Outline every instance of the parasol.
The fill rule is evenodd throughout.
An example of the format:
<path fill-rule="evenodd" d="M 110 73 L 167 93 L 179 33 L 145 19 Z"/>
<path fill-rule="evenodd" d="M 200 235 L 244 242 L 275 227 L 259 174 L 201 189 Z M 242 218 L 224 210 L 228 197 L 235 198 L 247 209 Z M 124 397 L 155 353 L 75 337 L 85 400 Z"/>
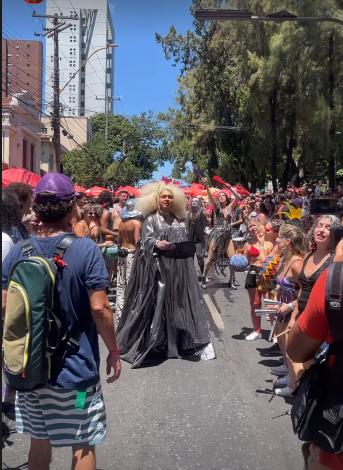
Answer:
<path fill-rule="evenodd" d="M 122 186 L 124 187 L 119 187 L 118 190 L 115 191 L 114 194 L 116 197 L 118 196 L 120 191 L 125 191 L 132 197 L 139 197 L 140 195 L 140 190 L 137 188 L 130 186 Z"/>
<path fill-rule="evenodd" d="M 29 185 L 35 187 L 39 181 L 40 181 L 41 177 L 35 173 L 23 168 L 8 168 L 2 172 L 2 183 L 3 187 L 5 187 L 12 183 L 24 183 Z"/>

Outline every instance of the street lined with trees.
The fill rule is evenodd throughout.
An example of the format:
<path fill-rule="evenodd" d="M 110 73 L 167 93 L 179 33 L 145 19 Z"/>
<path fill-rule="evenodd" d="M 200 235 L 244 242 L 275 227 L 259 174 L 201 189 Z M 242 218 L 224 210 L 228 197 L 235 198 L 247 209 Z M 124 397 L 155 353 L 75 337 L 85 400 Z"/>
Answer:
<path fill-rule="evenodd" d="M 312 22 L 260 22 L 256 24 L 238 21 L 194 21 L 194 30 L 181 35 L 172 25 L 166 37 L 156 33 L 156 40 L 162 46 L 166 59 L 180 66 L 178 98 L 179 107 L 160 114 L 169 124 L 169 149 L 175 160 L 174 174 L 179 177 L 185 172 L 187 162 L 191 161 L 211 175 L 217 174 L 233 182 L 250 183 L 253 190 L 271 180 L 275 191 L 279 183 L 284 189 L 289 181 L 297 182 L 301 178 L 328 179 L 331 187 L 335 186 L 335 173 L 342 167 L 343 89 L 343 25 L 327 22 Z M 248 9 L 261 15 L 286 9 L 296 15 L 315 17 L 325 15 L 335 18 L 343 18 L 343 3 L 337 0 L 321 1 L 239 1 L 230 1 L 230 8 Z M 218 1 L 193 1 L 192 8 L 217 8 Z"/>

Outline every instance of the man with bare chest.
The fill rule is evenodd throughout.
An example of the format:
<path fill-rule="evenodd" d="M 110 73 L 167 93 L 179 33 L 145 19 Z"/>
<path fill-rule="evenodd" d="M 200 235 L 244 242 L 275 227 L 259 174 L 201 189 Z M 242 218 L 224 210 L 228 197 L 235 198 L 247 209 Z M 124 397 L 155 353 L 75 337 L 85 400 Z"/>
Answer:
<path fill-rule="evenodd" d="M 141 213 L 135 209 L 135 200 L 129 200 L 126 204 L 125 208 L 121 210 L 120 216 L 121 220 L 118 227 L 118 243 L 120 247 L 128 252 L 127 257 L 118 257 L 117 279 L 116 302 L 116 321 L 119 322 L 124 305 L 125 293 L 129 280 L 134 259 L 137 244 L 140 239 L 141 233 L 142 220 Z"/>
<path fill-rule="evenodd" d="M 118 195 L 119 200 L 118 203 L 113 206 L 112 213 L 111 218 L 112 216 L 112 231 L 116 234 L 115 239 L 115 241 L 117 241 L 119 225 L 121 221 L 121 212 L 124 208 L 129 198 L 129 195 L 127 191 L 120 191 Z"/>

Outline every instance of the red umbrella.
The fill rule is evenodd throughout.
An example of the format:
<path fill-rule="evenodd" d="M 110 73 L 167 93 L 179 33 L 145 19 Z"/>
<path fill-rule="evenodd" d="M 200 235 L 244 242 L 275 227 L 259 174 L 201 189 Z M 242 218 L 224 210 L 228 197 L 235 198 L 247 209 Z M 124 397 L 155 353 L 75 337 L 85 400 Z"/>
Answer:
<path fill-rule="evenodd" d="M 23 0 L 26 2 L 24 3 L 33 4 L 39 4 L 43 2 L 45 0 Z"/>
<path fill-rule="evenodd" d="M 96 186 L 90 188 L 85 191 L 86 196 L 91 197 L 97 197 L 99 196 L 101 192 L 105 191 L 112 192 L 107 188 Z"/>
<path fill-rule="evenodd" d="M 204 186 L 200 184 L 195 183 L 191 183 L 193 184 L 188 188 L 182 188 L 183 192 L 188 196 L 195 197 L 202 196 L 203 194 Z"/>
<path fill-rule="evenodd" d="M 33 187 L 35 187 L 41 178 L 39 175 L 28 170 L 21 168 L 10 168 L 2 171 L 2 183 L 3 187 L 5 187 L 12 183 L 25 183 Z"/>
<path fill-rule="evenodd" d="M 77 192 L 85 193 L 86 192 L 86 188 L 80 185 L 75 184 L 74 186 L 74 190 Z"/>
<path fill-rule="evenodd" d="M 239 185 L 235 185 L 237 186 L 233 186 L 233 188 L 239 195 L 244 196 L 250 196 L 250 192 L 243 187 Z"/>
<path fill-rule="evenodd" d="M 140 195 L 140 190 L 137 188 L 130 186 L 125 186 L 123 187 L 119 187 L 114 193 L 115 196 L 117 197 L 121 191 L 125 191 L 132 197 L 139 197 Z"/>

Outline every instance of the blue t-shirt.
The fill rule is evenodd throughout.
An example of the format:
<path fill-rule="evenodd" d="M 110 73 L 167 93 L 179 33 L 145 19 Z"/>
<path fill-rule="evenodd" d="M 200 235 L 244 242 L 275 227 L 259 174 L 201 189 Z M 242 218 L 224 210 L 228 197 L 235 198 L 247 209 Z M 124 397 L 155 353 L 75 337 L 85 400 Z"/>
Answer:
<path fill-rule="evenodd" d="M 88 291 L 106 289 L 108 285 L 108 275 L 102 255 L 100 250 L 92 240 L 87 238 L 76 238 L 66 251 L 63 260 L 67 263 L 66 267 L 58 269 L 57 291 L 62 312 L 68 319 L 68 324 L 73 335 L 81 333 L 79 340 L 79 351 L 65 359 L 62 369 L 49 383 L 66 389 L 79 390 L 88 387 L 97 383 L 99 379 L 99 364 L 100 360 L 99 353 L 98 334 L 91 313 Z M 52 258 L 58 244 L 65 234 L 44 238 L 31 237 L 30 240 L 34 249 L 32 255 L 42 255 L 47 258 Z M 18 260 L 23 259 L 21 244 L 14 246 L 5 259 L 2 268 L 2 288 L 7 290 L 11 269 Z"/>

